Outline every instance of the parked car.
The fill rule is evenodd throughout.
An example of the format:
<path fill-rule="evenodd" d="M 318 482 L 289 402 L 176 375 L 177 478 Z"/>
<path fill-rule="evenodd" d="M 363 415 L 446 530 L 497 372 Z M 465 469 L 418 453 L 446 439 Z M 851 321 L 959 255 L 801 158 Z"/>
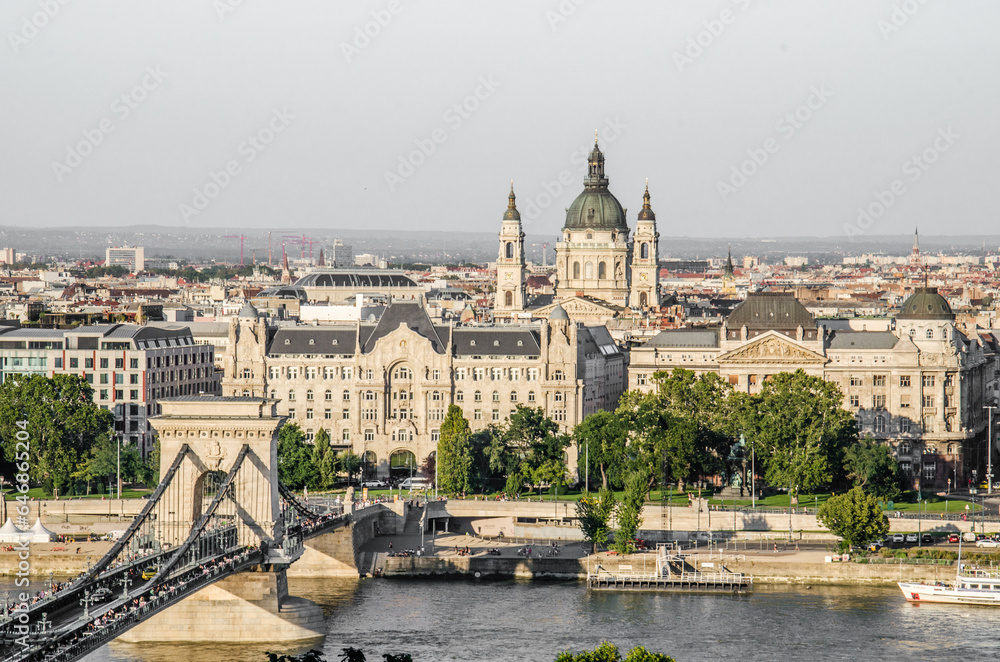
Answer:
<path fill-rule="evenodd" d="M 949 543 L 957 543 L 960 541 L 960 537 L 958 533 L 950 533 L 947 539 Z"/>
<path fill-rule="evenodd" d="M 981 540 L 977 540 L 976 547 L 985 548 L 1000 548 L 1000 541 L 988 539 L 983 539 Z"/>
<path fill-rule="evenodd" d="M 382 489 L 387 487 L 387 483 L 383 481 L 379 480 L 367 480 L 362 483 L 362 487 L 374 489 Z"/>
<path fill-rule="evenodd" d="M 905 539 L 904 535 L 900 533 L 897 533 L 892 535 L 892 542 L 895 543 L 903 543 Z"/>
<path fill-rule="evenodd" d="M 868 546 L 869 551 L 873 552 L 877 552 L 885 546 L 882 540 L 877 540 L 872 542 Z"/>
<path fill-rule="evenodd" d="M 919 541 L 918 535 L 915 533 L 906 533 L 905 536 L 905 543 L 918 543 Z"/>
<path fill-rule="evenodd" d="M 399 483 L 399 488 L 412 490 L 427 489 L 432 487 L 432 483 L 428 479 L 420 477 L 415 477 L 411 478 L 406 478 Z"/>
<path fill-rule="evenodd" d="M 932 535 L 928 533 L 924 533 L 921 537 L 921 544 L 935 544 L 935 539 Z"/>

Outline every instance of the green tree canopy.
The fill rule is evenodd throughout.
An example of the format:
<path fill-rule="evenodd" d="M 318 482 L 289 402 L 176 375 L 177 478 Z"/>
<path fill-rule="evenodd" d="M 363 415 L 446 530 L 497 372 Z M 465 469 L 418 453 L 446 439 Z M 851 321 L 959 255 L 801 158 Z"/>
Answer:
<path fill-rule="evenodd" d="M 870 437 L 866 437 L 851 445 L 844 451 L 844 466 L 848 477 L 856 487 L 860 487 L 877 498 L 884 500 L 892 500 L 898 498 L 902 492 L 904 477 L 901 467 L 889 447 L 876 441 Z"/>
<path fill-rule="evenodd" d="M 58 495 L 70 486 L 73 474 L 83 465 L 92 447 L 99 439 L 113 437 L 114 415 L 92 402 L 93 390 L 81 376 L 58 374 L 50 378 L 37 375 L 9 375 L 0 388 L 0 437 L 6 458 L 12 460 L 24 447 L 24 433 L 28 435 L 29 457 L 29 475 L 32 480 L 50 484 Z M 18 435 L 22 431 L 20 449 Z"/>
<path fill-rule="evenodd" d="M 602 488 L 596 496 L 588 492 L 584 492 L 577 503 L 576 512 L 585 539 L 592 543 L 592 552 L 597 554 L 599 546 L 606 545 L 609 538 L 609 520 L 615 509 L 617 503 L 613 492 L 608 488 Z"/>
<path fill-rule="evenodd" d="M 440 429 L 440 436 L 437 447 L 437 465 L 439 488 L 447 494 L 456 494 L 471 491 L 473 478 L 472 433 L 468 422 L 465 418 L 460 407 L 453 404 L 448 407 L 447 413 Z"/>
<path fill-rule="evenodd" d="M 323 429 L 319 429 L 315 435 L 311 457 L 311 462 L 313 467 L 311 488 L 324 490 L 333 488 L 335 483 L 338 470 L 336 453 L 331 446 L 329 434 Z"/>
<path fill-rule="evenodd" d="M 296 423 L 285 423 L 279 431 L 277 454 L 279 480 L 291 489 L 300 489 L 312 483 L 315 470 L 312 460 L 312 450 L 305 441 L 305 435 Z"/>
<path fill-rule="evenodd" d="M 819 508 L 817 520 L 850 545 L 863 545 L 884 535 L 889 529 L 889 522 L 875 498 L 860 487 L 854 487 L 847 493 L 831 497 Z"/>
<path fill-rule="evenodd" d="M 756 457 L 764 462 L 766 482 L 778 486 L 788 486 L 792 504 L 797 504 L 800 491 L 811 491 L 832 481 L 840 467 L 844 449 L 858 440 L 853 414 L 841 408 L 843 396 L 836 384 L 808 375 L 800 369 L 793 373 L 780 373 L 765 381 L 759 395 L 743 397 L 738 408 L 738 423 L 756 452 Z"/>
<path fill-rule="evenodd" d="M 614 412 L 599 411 L 589 415 L 574 428 L 573 436 L 579 452 L 578 465 L 580 475 L 585 476 L 588 470 L 599 474 L 601 486 L 605 488 L 622 486 L 622 471 L 625 465 L 627 430 L 623 417 Z"/>
<path fill-rule="evenodd" d="M 575 654 L 566 651 L 557 656 L 555 662 L 623 662 L 618 647 L 606 641 L 592 651 L 585 651 Z M 638 646 L 631 649 L 625 658 L 624 662 L 675 662 L 673 658 L 660 653 L 650 652 L 643 647 Z"/>
<path fill-rule="evenodd" d="M 634 550 L 634 540 L 643 520 L 641 514 L 649 484 L 648 475 L 641 471 L 635 471 L 626 478 L 623 496 L 616 509 L 616 519 L 618 527 L 615 531 L 614 548 L 621 554 L 631 554 Z"/>

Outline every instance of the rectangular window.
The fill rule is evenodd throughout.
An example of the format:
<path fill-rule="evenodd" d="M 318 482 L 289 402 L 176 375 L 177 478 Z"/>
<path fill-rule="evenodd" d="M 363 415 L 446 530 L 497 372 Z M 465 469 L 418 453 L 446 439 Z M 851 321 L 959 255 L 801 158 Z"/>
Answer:
<path fill-rule="evenodd" d="M 270 366 L 268 372 L 270 380 L 276 380 L 280 378 L 280 368 L 274 366 Z"/>
<path fill-rule="evenodd" d="M 910 408 L 911 404 L 911 399 L 909 394 L 902 394 L 900 397 L 900 408 Z"/>
<path fill-rule="evenodd" d="M 345 442 L 350 442 L 350 430 L 345 428 L 342 432 L 342 441 Z"/>
<path fill-rule="evenodd" d="M 747 383 L 751 386 L 755 386 L 757 383 L 757 375 L 747 375 Z"/>
<path fill-rule="evenodd" d="M 474 368 L 474 380 L 481 381 L 485 379 L 485 368 Z"/>
<path fill-rule="evenodd" d="M 108 369 L 109 365 L 109 359 L 105 357 L 100 359 L 100 363 L 99 364 L 101 369 Z"/>
<path fill-rule="evenodd" d="M 345 366 L 342 370 L 344 380 L 353 380 L 353 367 L 349 366 Z"/>
<path fill-rule="evenodd" d="M 124 394 L 123 390 L 117 389 L 114 390 L 114 395 L 116 400 L 123 400 L 124 398 Z"/>
<path fill-rule="evenodd" d="M 862 384 L 862 377 L 852 376 L 850 378 L 850 386 L 861 386 Z"/>
<path fill-rule="evenodd" d="M 934 397 L 926 394 L 923 398 L 923 407 L 927 408 L 934 407 Z"/>
<path fill-rule="evenodd" d="M 109 382 L 109 378 L 107 373 L 101 373 L 99 376 L 99 383 L 102 384 L 108 384 Z"/>
<path fill-rule="evenodd" d="M 463 367 L 457 368 L 455 373 L 456 375 L 456 380 L 465 380 L 467 377 L 467 369 Z"/>
<path fill-rule="evenodd" d="M 936 473 L 936 463 L 927 462 L 923 464 L 923 478 L 926 480 L 934 480 Z"/>
<path fill-rule="evenodd" d="M 78 358 L 74 357 L 71 357 L 69 361 L 69 368 L 72 369 L 76 369 L 79 367 L 79 363 Z"/>
<path fill-rule="evenodd" d="M 129 383 L 134 385 L 139 384 L 139 374 L 135 373 L 131 373 L 128 378 L 130 378 Z"/>
<path fill-rule="evenodd" d="M 873 387 L 884 387 L 886 384 L 886 375 L 873 375 Z"/>
<path fill-rule="evenodd" d="M 884 394 L 877 394 L 873 396 L 873 408 L 880 409 L 885 409 L 886 397 Z"/>
<path fill-rule="evenodd" d="M 367 442 L 374 441 L 375 434 L 374 431 L 375 430 L 367 429 L 364 432 L 364 440 Z"/>
<path fill-rule="evenodd" d="M 482 420 L 482 410 L 480 409 L 475 409 L 474 412 L 474 420 L 478 421 Z"/>
<path fill-rule="evenodd" d="M 296 409 L 294 408 L 289 408 L 288 411 L 288 417 L 294 419 L 296 416 Z"/>
<path fill-rule="evenodd" d="M 899 377 L 899 387 L 911 387 L 910 375 L 904 375 Z"/>
<path fill-rule="evenodd" d="M 433 429 L 435 430 L 431 430 L 431 441 L 436 442 L 440 441 L 440 431 L 437 429 Z"/>
<path fill-rule="evenodd" d="M 491 380 L 498 381 L 502 379 L 502 368 L 491 368 Z"/>
<path fill-rule="evenodd" d="M 924 375 L 922 378 L 922 385 L 925 387 L 935 387 L 935 375 Z"/>
<path fill-rule="evenodd" d="M 433 370 L 432 373 L 432 380 L 440 380 L 441 378 L 441 371 L 439 370 Z"/>
<path fill-rule="evenodd" d="M 911 420 L 905 417 L 901 417 L 899 423 L 900 433 L 909 433 L 911 428 Z"/>
<path fill-rule="evenodd" d="M 529 391 L 528 396 L 528 402 L 533 404 L 536 400 L 535 393 L 534 391 Z"/>
<path fill-rule="evenodd" d="M 108 390 L 106 389 L 101 389 L 99 392 L 99 399 L 102 400 L 107 400 L 108 398 Z"/>
<path fill-rule="evenodd" d="M 318 373 L 318 369 L 314 366 L 310 366 L 306 368 L 306 375 L 307 379 L 312 380 L 316 380 Z"/>
<path fill-rule="evenodd" d="M 850 403 L 850 407 L 855 408 L 860 407 L 860 400 L 858 395 L 850 395 L 849 397 Z"/>
<path fill-rule="evenodd" d="M 139 359 L 137 358 L 131 358 L 130 361 L 130 368 L 133 369 L 139 369 Z"/>
<path fill-rule="evenodd" d="M 124 359 L 122 358 L 116 358 L 115 361 L 115 369 L 124 369 Z"/>
<path fill-rule="evenodd" d="M 314 410 L 311 408 L 307 408 L 306 411 L 306 419 L 310 420 L 314 418 Z"/>
<path fill-rule="evenodd" d="M 462 391 L 456 391 L 455 396 L 455 401 L 458 402 L 464 402 L 464 392 Z"/>
<path fill-rule="evenodd" d="M 342 420 L 349 420 L 350 418 L 350 410 L 348 409 L 343 409 L 342 412 Z"/>
<path fill-rule="evenodd" d="M 94 365 L 94 361 L 92 357 L 87 357 L 84 361 L 84 368 L 87 369 L 93 369 Z"/>
<path fill-rule="evenodd" d="M 295 366 L 291 366 L 287 368 L 288 379 L 292 380 L 299 378 L 300 371 L 299 367 Z"/>
<path fill-rule="evenodd" d="M 495 409 L 493 410 L 492 411 L 492 421 L 499 421 L 500 419 L 500 411 Z"/>
<path fill-rule="evenodd" d="M 137 389 L 134 389 L 130 390 L 130 398 L 131 400 L 135 400 L 139 399 L 139 392 Z"/>

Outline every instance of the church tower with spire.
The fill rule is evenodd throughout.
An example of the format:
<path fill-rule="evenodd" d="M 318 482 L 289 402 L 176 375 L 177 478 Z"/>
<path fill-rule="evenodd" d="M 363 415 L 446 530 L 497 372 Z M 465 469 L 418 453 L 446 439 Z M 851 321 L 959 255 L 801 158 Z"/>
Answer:
<path fill-rule="evenodd" d="M 525 309 L 525 270 L 524 235 L 518 210 L 515 203 L 515 195 L 512 181 L 507 211 L 503 215 L 502 227 L 499 236 L 499 251 L 497 263 L 497 280 L 494 313 L 496 318 L 511 318 Z"/>
<path fill-rule="evenodd" d="M 656 228 L 655 214 L 651 208 L 648 179 L 643 197 L 643 205 L 638 215 L 633 239 L 629 304 L 633 308 L 645 309 L 659 306 L 658 283 L 658 241 L 659 235 Z"/>
<path fill-rule="evenodd" d="M 918 229 L 915 227 L 913 246 L 909 260 L 911 266 L 915 267 L 919 267 L 922 262 L 920 254 L 919 243 Z"/>

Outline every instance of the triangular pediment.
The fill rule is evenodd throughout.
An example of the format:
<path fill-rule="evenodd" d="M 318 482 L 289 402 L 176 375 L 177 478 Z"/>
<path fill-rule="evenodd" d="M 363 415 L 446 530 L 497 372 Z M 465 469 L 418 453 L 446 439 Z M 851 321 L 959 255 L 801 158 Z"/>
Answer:
<path fill-rule="evenodd" d="M 807 349 L 775 332 L 769 332 L 763 336 L 718 357 L 718 363 L 741 364 L 761 363 L 774 364 L 825 364 L 828 360 L 825 356 Z"/>
<path fill-rule="evenodd" d="M 531 310 L 534 317 L 547 318 L 558 304 L 572 317 L 576 315 L 605 315 L 612 316 L 620 309 L 612 304 L 604 304 L 600 301 L 589 298 L 575 297 L 567 297 L 553 302 L 548 305 Z"/>

